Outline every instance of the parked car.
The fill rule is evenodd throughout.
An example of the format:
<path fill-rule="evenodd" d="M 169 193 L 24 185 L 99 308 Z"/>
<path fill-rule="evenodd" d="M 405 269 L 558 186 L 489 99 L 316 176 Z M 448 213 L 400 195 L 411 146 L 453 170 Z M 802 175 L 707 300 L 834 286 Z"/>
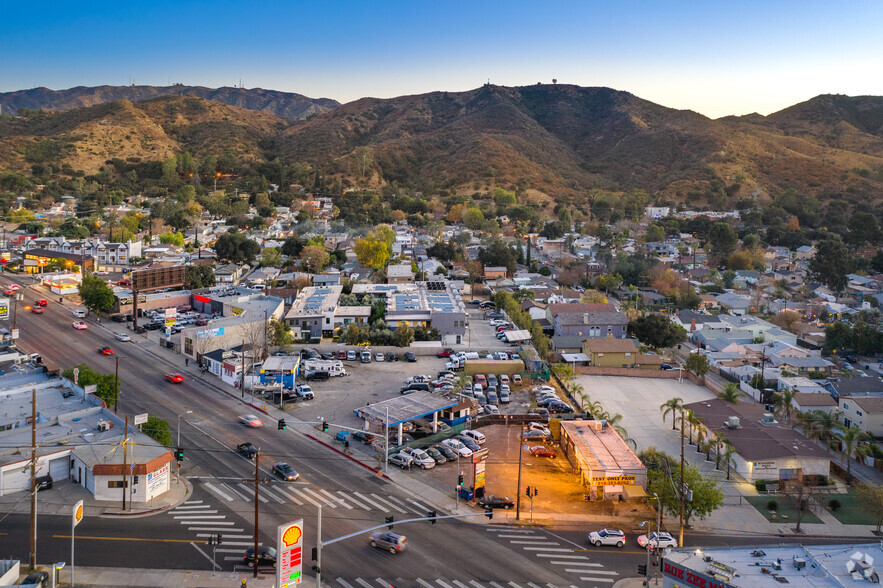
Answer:
<path fill-rule="evenodd" d="M 373 547 L 386 550 L 392 554 L 396 554 L 407 549 L 407 540 L 405 536 L 392 532 L 376 532 L 370 535 L 369 544 Z"/>
<path fill-rule="evenodd" d="M 422 469 L 429 469 L 434 467 L 436 463 L 434 458 L 430 456 L 427 452 L 421 449 L 408 448 L 402 450 L 402 453 L 408 452 L 407 454 L 412 460 L 413 465 L 417 465 Z"/>
<path fill-rule="evenodd" d="M 375 436 L 371 434 L 364 431 L 353 431 L 351 435 L 352 438 L 360 441 L 365 444 L 370 444 L 375 438 Z"/>
<path fill-rule="evenodd" d="M 518 384 L 519 386 L 522 382 L 522 378 L 520 374 L 515 374 L 512 376 L 512 380 L 513 384 Z"/>
<path fill-rule="evenodd" d="M 312 400 L 314 397 L 313 391 L 309 385 L 297 385 L 295 388 L 295 392 L 298 397 L 308 400 Z"/>
<path fill-rule="evenodd" d="M 511 401 L 510 392 L 508 386 L 504 386 L 500 388 L 499 399 L 500 403 L 507 404 Z"/>
<path fill-rule="evenodd" d="M 555 400 L 546 407 L 552 413 L 562 413 L 569 414 L 574 412 L 573 407 L 563 401 Z"/>
<path fill-rule="evenodd" d="M 383 362 L 385 361 L 385 357 L 383 353 L 376 353 L 374 359 L 377 362 Z"/>
<path fill-rule="evenodd" d="M 299 474 L 290 464 L 283 462 L 278 462 L 273 465 L 272 471 L 274 475 L 285 481 L 294 481 L 299 478 Z"/>
<path fill-rule="evenodd" d="M 479 444 L 484 444 L 486 441 L 486 436 L 479 431 L 469 429 L 462 431 L 461 436 L 467 437 Z"/>
<path fill-rule="evenodd" d="M 347 352 L 344 350 L 340 350 L 334 353 L 334 358 L 338 360 L 343 360 L 347 359 Z"/>
<path fill-rule="evenodd" d="M 390 464 L 398 466 L 403 469 L 411 466 L 413 462 L 413 458 L 409 455 L 401 452 L 389 455 L 388 460 Z"/>
<path fill-rule="evenodd" d="M 542 446 L 533 446 L 529 448 L 529 452 L 534 456 L 538 457 L 542 457 L 557 458 L 557 452 L 553 449 L 548 447 Z"/>
<path fill-rule="evenodd" d="M 497 406 L 490 404 L 486 404 L 483 408 L 485 414 L 492 415 L 499 415 L 501 414 L 499 409 Z"/>
<path fill-rule="evenodd" d="M 388 351 L 385 355 L 385 361 L 390 362 L 392 362 L 399 361 L 399 357 L 394 353 Z"/>
<path fill-rule="evenodd" d="M 248 442 L 237 445 L 237 452 L 241 455 L 250 459 L 254 459 L 258 452 L 257 448 L 250 442 Z"/>
<path fill-rule="evenodd" d="M 548 409 L 543 407 L 535 407 L 535 408 L 530 409 L 529 414 L 533 414 L 541 416 L 548 416 L 550 413 Z"/>
<path fill-rule="evenodd" d="M 415 362 L 418 360 L 417 359 L 416 355 L 412 352 L 407 352 L 406 351 L 405 356 L 406 361 L 411 362 Z"/>
<path fill-rule="evenodd" d="M 480 450 L 480 445 L 470 438 L 461 435 L 456 437 L 456 441 L 457 440 L 464 445 L 474 453 L 475 452 Z"/>
<path fill-rule="evenodd" d="M 486 495 L 478 500 L 478 504 L 480 508 L 503 509 L 509 509 L 514 508 L 515 502 L 512 498 L 505 496 Z"/>
<path fill-rule="evenodd" d="M 460 456 L 464 457 L 468 457 L 472 455 L 473 451 L 466 446 L 462 441 L 453 438 L 449 438 L 442 441 L 442 443 L 450 448 L 454 451 L 458 452 Z"/>
<path fill-rule="evenodd" d="M 608 529 L 606 528 L 599 531 L 590 532 L 588 536 L 588 542 L 597 547 L 604 545 L 613 545 L 621 549 L 625 545 L 626 537 L 623 531 L 618 529 Z"/>
<path fill-rule="evenodd" d="M 357 355 L 355 351 L 354 350 L 350 350 L 346 352 L 346 360 L 350 361 L 354 361 L 357 359 Z"/>
<path fill-rule="evenodd" d="M 542 392 L 551 392 L 555 393 L 556 389 L 550 386 L 546 385 L 542 385 L 540 386 L 534 387 L 531 391 L 535 394 Z"/>
<path fill-rule="evenodd" d="M 438 464 L 446 463 L 447 459 L 441 452 L 441 451 L 434 446 L 429 447 L 425 448 L 425 452 Z"/>
<path fill-rule="evenodd" d="M 446 348 L 441 351 L 437 352 L 436 356 L 439 358 L 445 358 L 449 357 L 453 354 L 453 350 L 449 348 Z"/>
<path fill-rule="evenodd" d="M 522 439 L 526 440 L 539 441 L 547 441 L 551 440 L 551 434 L 546 431 L 536 430 L 525 431 L 522 435 Z"/>
<path fill-rule="evenodd" d="M 36 571 L 31 573 L 22 580 L 20 584 L 23 585 L 28 585 L 37 586 L 40 588 L 45 588 L 49 585 L 50 579 L 49 573 L 45 571 Z"/>
<path fill-rule="evenodd" d="M 47 489 L 51 489 L 53 485 L 53 480 L 51 475 L 47 475 L 39 476 L 35 478 L 35 486 L 38 492 Z"/>
<path fill-rule="evenodd" d="M 275 548 L 268 546 L 259 546 L 257 557 L 255 557 L 254 547 L 248 548 L 244 556 L 244 564 L 250 567 L 271 566 L 275 567 L 277 558 L 277 552 Z"/>
<path fill-rule="evenodd" d="M 326 371 L 314 371 L 306 373 L 305 379 L 309 381 L 326 381 L 330 379 L 330 374 Z"/>
<path fill-rule="evenodd" d="M 125 342 L 131 341 L 131 337 L 128 334 L 124 333 L 117 333 L 116 332 L 115 337 L 118 341 Z"/>
<path fill-rule="evenodd" d="M 660 366 L 661 371 L 662 370 L 666 370 L 666 371 L 675 369 L 674 366 L 671 365 L 666 363 L 662 363 Z"/>
<path fill-rule="evenodd" d="M 458 455 L 456 451 L 449 446 L 443 443 L 439 443 L 432 446 L 433 449 L 435 449 L 444 456 L 446 460 L 451 461 L 456 461 Z"/>
<path fill-rule="evenodd" d="M 637 542 L 640 547 L 650 549 L 657 548 L 678 547 L 677 541 L 671 534 L 664 532 L 654 532 L 647 535 L 641 535 L 637 538 Z"/>

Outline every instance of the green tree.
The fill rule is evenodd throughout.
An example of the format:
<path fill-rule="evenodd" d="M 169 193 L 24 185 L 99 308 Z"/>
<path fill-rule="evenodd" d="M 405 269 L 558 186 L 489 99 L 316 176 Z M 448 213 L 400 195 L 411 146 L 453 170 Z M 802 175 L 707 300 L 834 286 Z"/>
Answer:
<path fill-rule="evenodd" d="M 240 263 L 253 261 L 257 257 L 260 252 L 260 247 L 258 243 L 248 238 L 242 233 L 228 233 L 221 235 L 214 245 L 214 249 L 218 258 L 235 263 Z"/>
<path fill-rule="evenodd" d="M 736 384 L 732 382 L 727 382 L 724 387 L 724 390 L 717 395 L 719 399 L 732 404 L 738 404 L 742 394 L 740 390 Z"/>
<path fill-rule="evenodd" d="M 738 236 L 728 222 L 720 221 L 712 225 L 708 233 L 709 252 L 716 260 L 719 263 L 728 258 L 735 250 L 738 243 Z"/>
<path fill-rule="evenodd" d="M 687 527 L 695 516 L 703 520 L 722 505 L 724 497 L 717 481 L 711 476 L 703 476 L 697 467 L 691 464 L 687 464 L 684 469 L 684 482 L 692 493 L 692 500 L 684 502 L 684 522 Z M 663 469 L 652 469 L 648 465 L 648 493 L 655 493 L 659 496 L 662 507 L 670 513 L 678 513 L 680 506 L 680 496 L 671 481 L 677 474 L 674 457 L 664 454 L 659 462 Z"/>
<path fill-rule="evenodd" d="M 647 229 L 645 236 L 645 241 L 649 243 L 654 242 L 660 242 L 665 240 L 666 235 L 664 227 L 656 224 L 650 224 Z"/>
<path fill-rule="evenodd" d="M 357 257 L 359 264 L 365 267 L 376 269 L 381 269 L 387 265 L 390 256 L 389 249 L 386 242 L 375 237 L 368 236 L 368 237 L 357 239 L 354 246 L 354 251 Z"/>
<path fill-rule="evenodd" d="M 774 413 L 782 418 L 790 425 L 792 413 L 795 409 L 794 402 L 794 392 L 789 389 L 784 389 L 773 396 Z"/>
<path fill-rule="evenodd" d="M 320 271 L 326 267 L 330 260 L 330 256 L 327 251 L 323 246 L 310 245 L 305 247 L 301 253 L 300 259 L 302 268 L 308 272 L 315 273 Z"/>
<path fill-rule="evenodd" d="M 169 429 L 169 422 L 154 415 L 148 415 L 148 421 L 141 426 L 141 431 L 145 434 L 164 446 L 170 446 L 172 443 L 172 436 Z"/>
<path fill-rule="evenodd" d="M 414 331 L 408 324 L 401 324 L 394 333 L 393 338 L 394 342 L 397 347 L 409 347 L 414 338 Z"/>
<path fill-rule="evenodd" d="M 608 274 L 604 274 L 597 277 L 595 281 L 595 287 L 602 290 L 606 293 L 609 294 L 611 290 L 616 290 L 623 284 L 623 278 L 619 274 L 613 273 Z"/>
<path fill-rule="evenodd" d="M 301 252 L 304 247 L 304 244 L 300 237 L 296 235 L 292 235 L 283 242 L 281 249 L 282 254 L 292 258 L 296 258 L 299 257 Z"/>
<path fill-rule="evenodd" d="M 670 347 L 684 341 L 686 337 L 685 329 L 669 320 L 667 316 L 660 313 L 650 313 L 633 321 L 628 324 L 628 333 L 636 338 L 641 342 L 654 348 Z"/>
<path fill-rule="evenodd" d="M 482 224 L 485 220 L 485 216 L 479 208 L 471 207 L 466 210 L 463 215 L 463 224 L 468 228 L 472 230 L 476 230 L 480 229 Z"/>
<path fill-rule="evenodd" d="M 853 456 L 856 460 L 860 460 L 870 454 L 870 448 L 869 443 L 874 440 L 868 433 L 856 427 L 844 427 L 836 432 L 836 438 L 840 441 L 841 447 L 840 454 L 842 459 L 846 461 L 848 477 L 851 477 L 851 466 Z"/>
<path fill-rule="evenodd" d="M 864 512 L 872 516 L 876 524 L 875 532 L 879 535 L 881 531 L 881 526 L 883 526 L 883 486 L 872 484 L 861 483 L 856 488 L 856 498 L 861 504 Z"/>
<path fill-rule="evenodd" d="M 113 405 L 116 394 L 116 379 L 114 374 L 102 374 L 94 370 L 86 364 L 79 364 L 75 368 L 70 368 L 63 371 L 62 376 L 67 379 L 73 381 L 74 377 L 73 369 L 78 369 L 77 384 L 81 387 L 94 384 L 96 385 L 96 391 L 95 395 L 103 401 L 109 406 Z"/>
<path fill-rule="evenodd" d="M 83 278 L 79 288 L 79 294 L 84 306 L 92 312 L 97 313 L 112 308 L 114 304 L 114 296 L 112 291 L 106 282 L 98 277 L 93 275 L 86 275 Z"/>
<path fill-rule="evenodd" d="M 667 415 L 672 414 L 672 430 L 676 430 L 678 418 L 684 411 L 682 398 L 674 397 L 663 403 L 660 407 L 662 414 L 663 421 L 665 421 Z"/>
<path fill-rule="evenodd" d="M 278 267 L 282 265 L 282 259 L 279 248 L 275 247 L 266 247 L 261 250 L 261 265 L 265 267 Z"/>
<path fill-rule="evenodd" d="M 268 324 L 269 346 L 280 346 L 290 345 L 294 340 L 293 334 L 288 325 L 274 317 L 269 320 Z"/>
<path fill-rule="evenodd" d="M 185 289 L 197 289 L 211 287 L 216 284 L 216 278 L 212 267 L 207 265 L 190 265 L 185 267 Z"/>
<path fill-rule="evenodd" d="M 703 377 L 710 369 L 710 365 L 708 359 L 704 354 L 698 353 L 691 353 L 688 357 L 685 363 L 685 369 L 699 377 Z"/>
<path fill-rule="evenodd" d="M 160 243 L 165 244 L 169 244 L 179 246 L 183 246 L 185 241 L 182 233 L 178 232 L 169 232 L 159 236 Z"/>
<path fill-rule="evenodd" d="M 842 293 L 848 283 L 847 274 L 851 273 L 854 265 L 854 258 L 851 254 L 839 235 L 830 234 L 827 238 L 817 243 L 815 256 L 809 261 L 808 272 L 811 279 L 825 284 L 836 293 Z"/>

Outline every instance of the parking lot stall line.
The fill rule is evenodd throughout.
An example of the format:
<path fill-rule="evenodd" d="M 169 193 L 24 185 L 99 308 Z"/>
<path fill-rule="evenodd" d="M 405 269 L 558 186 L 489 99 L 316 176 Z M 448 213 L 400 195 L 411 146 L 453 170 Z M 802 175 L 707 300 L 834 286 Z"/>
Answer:
<path fill-rule="evenodd" d="M 377 500 L 388 505 L 388 506 L 401 513 L 404 514 L 407 512 L 389 501 L 372 493 L 371 496 Z"/>
<path fill-rule="evenodd" d="M 304 503 L 296 497 L 295 493 L 289 489 L 285 489 L 279 488 L 277 490 L 282 494 L 283 494 L 298 505 L 302 506 Z"/>
<path fill-rule="evenodd" d="M 361 509 L 368 510 L 372 510 L 370 506 L 366 506 L 358 501 L 352 496 L 342 491 L 336 492 L 344 499 L 351 502 Z"/>
<path fill-rule="evenodd" d="M 339 502 L 337 497 L 336 497 L 327 491 L 323 489 L 319 489 L 315 491 L 318 493 L 320 492 L 329 498 L 328 499 L 335 502 L 333 503 L 343 506 L 348 509 L 352 511 L 353 507 L 344 501 L 345 502 Z"/>

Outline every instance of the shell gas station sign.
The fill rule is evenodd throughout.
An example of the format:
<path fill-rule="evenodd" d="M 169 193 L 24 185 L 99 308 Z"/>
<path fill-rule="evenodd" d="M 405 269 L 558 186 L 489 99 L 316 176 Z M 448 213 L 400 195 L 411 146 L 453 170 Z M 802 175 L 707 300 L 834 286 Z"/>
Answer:
<path fill-rule="evenodd" d="M 277 577 L 276 586 L 283 588 L 294 585 L 300 584 L 303 578 L 302 571 L 303 531 L 303 519 L 300 519 L 277 527 Z"/>

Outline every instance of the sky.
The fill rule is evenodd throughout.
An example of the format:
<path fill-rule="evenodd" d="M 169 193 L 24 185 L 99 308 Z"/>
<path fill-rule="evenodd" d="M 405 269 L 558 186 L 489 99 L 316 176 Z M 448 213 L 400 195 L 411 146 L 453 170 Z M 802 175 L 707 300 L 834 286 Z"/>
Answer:
<path fill-rule="evenodd" d="M 743 0 L 737 2 L 642 0 L 448 1 L 288 0 L 104 2 L 84 0 L 80 2 L 5 3 L 0 20 L 0 92 L 44 86 L 56 90 L 75 86 L 182 83 L 186 85 L 260 87 L 349 102 L 366 96 L 384 98 L 435 91 L 467 91 L 488 82 L 509 87 L 541 82 L 610 87 L 671 108 L 693 110 L 713 118 L 757 112 L 766 115 L 821 94 L 883 95 L 883 1 Z"/>

